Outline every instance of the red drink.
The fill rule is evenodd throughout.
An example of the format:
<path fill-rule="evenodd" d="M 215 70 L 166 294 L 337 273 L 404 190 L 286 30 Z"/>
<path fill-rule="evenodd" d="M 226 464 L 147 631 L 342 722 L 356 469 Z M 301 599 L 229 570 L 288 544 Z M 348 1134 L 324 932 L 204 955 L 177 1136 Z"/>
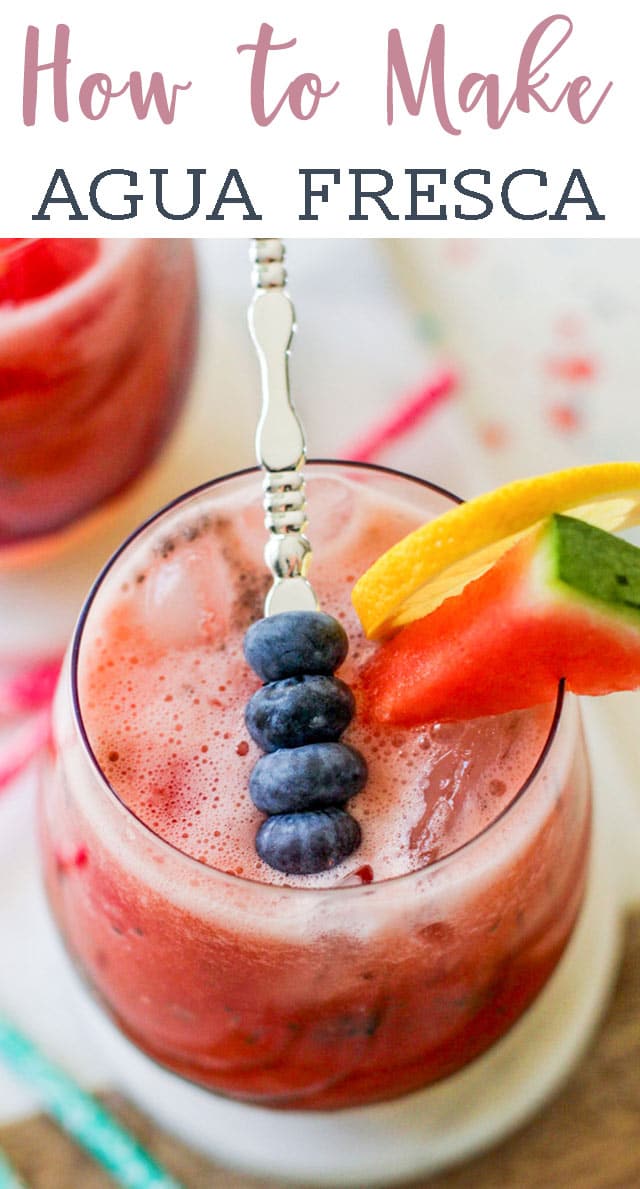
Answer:
<path fill-rule="evenodd" d="M 56 768 L 44 799 L 43 825 L 49 896 L 69 949 L 88 981 L 124 1032 L 151 1056 L 200 1085 L 240 1098 L 284 1107 L 337 1108 L 389 1098 L 428 1084 L 464 1066 L 505 1032 L 536 996 L 559 960 L 575 922 L 583 894 L 590 827 L 589 783 L 575 702 L 473 723 L 377 732 L 356 720 L 344 737 L 362 750 L 371 765 L 368 787 L 349 806 L 363 826 L 363 847 L 336 869 L 314 877 L 280 877 L 256 857 L 252 842 L 260 816 L 249 801 L 246 782 L 258 753 L 244 727 L 242 709 L 257 682 L 241 659 L 242 634 L 261 609 L 266 578 L 260 565 L 259 481 L 254 475 L 227 480 L 175 506 L 135 537 L 101 578 L 83 617 L 56 710 Z M 330 466 L 309 467 L 309 501 L 315 551 L 313 580 L 324 609 L 345 621 L 352 651 L 341 674 L 357 687 L 357 672 L 371 649 L 360 634 L 348 599 L 353 580 L 374 558 L 418 523 L 446 509 L 447 497 L 425 485 L 376 469 Z"/>
<path fill-rule="evenodd" d="M 149 465 L 165 442 L 186 396 L 196 341 L 196 291 L 193 253 L 189 241 L 133 240 L 51 240 L 0 240 L 0 559 L 59 531 L 120 492 Z"/>

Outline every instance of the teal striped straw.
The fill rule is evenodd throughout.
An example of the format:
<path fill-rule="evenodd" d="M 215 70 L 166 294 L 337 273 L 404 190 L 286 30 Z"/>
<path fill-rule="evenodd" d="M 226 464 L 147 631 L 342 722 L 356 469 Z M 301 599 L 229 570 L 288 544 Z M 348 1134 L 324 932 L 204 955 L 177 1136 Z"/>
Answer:
<path fill-rule="evenodd" d="M 28 1189 L 25 1183 L 17 1174 L 1 1151 L 0 1152 L 0 1189 Z"/>
<path fill-rule="evenodd" d="M 185 1189 L 182 1185 L 168 1174 L 151 1156 L 102 1106 L 94 1097 L 84 1091 L 67 1075 L 47 1059 L 33 1043 L 9 1022 L 0 1017 L 0 1058 L 10 1070 L 36 1092 L 44 1109 L 71 1136 L 125 1189 Z M 23 1184 L 0 1159 L 0 1189 L 25 1189 Z"/>

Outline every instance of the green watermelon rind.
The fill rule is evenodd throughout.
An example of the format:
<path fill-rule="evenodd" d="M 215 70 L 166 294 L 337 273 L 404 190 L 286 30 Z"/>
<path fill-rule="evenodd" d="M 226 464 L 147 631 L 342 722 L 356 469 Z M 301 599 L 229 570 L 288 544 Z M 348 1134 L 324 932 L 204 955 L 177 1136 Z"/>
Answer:
<path fill-rule="evenodd" d="M 614 618 L 634 630 L 640 629 L 640 548 L 616 536 L 576 518 L 555 513 L 543 527 L 534 565 L 538 581 L 545 593 L 570 604 L 577 603 L 596 614 Z"/>

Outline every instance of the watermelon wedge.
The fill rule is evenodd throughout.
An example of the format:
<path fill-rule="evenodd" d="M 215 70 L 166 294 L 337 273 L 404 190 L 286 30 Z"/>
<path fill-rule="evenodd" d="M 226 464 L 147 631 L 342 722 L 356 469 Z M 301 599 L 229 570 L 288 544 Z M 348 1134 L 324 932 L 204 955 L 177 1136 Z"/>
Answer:
<path fill-rule="evenodd" d="M 533 533 L 518 543 L 485 573 L 422 619 L 412 622 L 381 647 L 362 672 L 360 688 L 363 715 L 380 722 L 407 725 L 493 715 L 554 700 L 559 680 L 564 677 L 567 688 L 579 694 L 598 695 L 640 686 L 640 549 L 579 519 L 555 514 Z"/>

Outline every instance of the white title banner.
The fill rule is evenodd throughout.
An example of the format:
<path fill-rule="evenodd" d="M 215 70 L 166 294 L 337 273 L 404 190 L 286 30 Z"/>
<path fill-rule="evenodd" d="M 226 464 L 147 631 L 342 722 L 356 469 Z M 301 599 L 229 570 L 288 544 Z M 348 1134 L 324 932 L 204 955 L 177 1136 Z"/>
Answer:
<path fill-rule="evenodd" d="M 92 4 L 75 0 L 5 5 L 0 43 L 0 95 L 4 165 L 0 201 L 0 225 L 5 235 L 372 236 L 636 236 L 637 219 L 637 50 L 635 6 L 626 0 L 506 3 L 502 0 L 391 1 L 363 6 L 328 0 L 320 5 L 246 0 L 228 8 L 199 1 Z"/>

